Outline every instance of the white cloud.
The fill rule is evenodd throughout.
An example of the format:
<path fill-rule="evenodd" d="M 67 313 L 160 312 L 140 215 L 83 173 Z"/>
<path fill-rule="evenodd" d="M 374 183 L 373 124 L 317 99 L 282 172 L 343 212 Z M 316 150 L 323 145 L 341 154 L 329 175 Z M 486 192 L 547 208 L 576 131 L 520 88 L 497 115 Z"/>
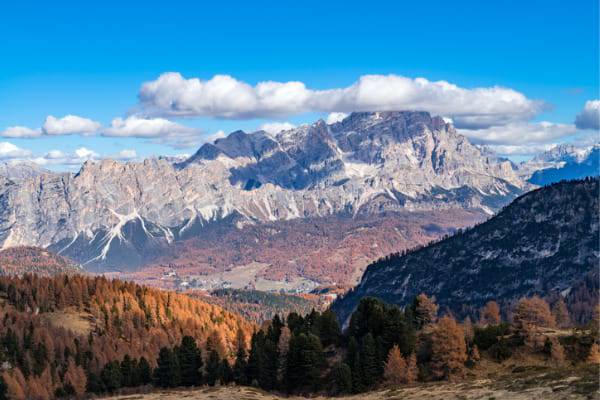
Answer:
<path fill-rule="evenodd" d="M 347 117 L 348 115 L 347 113 L 339 112 L 333 112 L 328 115 L 326 119 L 326 123 L 330 125 L 341 121 Z"/>
<path fill-rule="evenodd" d="M 230 118 L 270 117 L 312 112 L 386 111 L 393 110 L 424 110 L 451 117 L 459 127 L 485 127 L 530 119 L 542 109 L 542 103 L 529 99 L 523 94 L 512 89 L 495 86 L 469 89 L 459 87 L 446 81 L 432 81 L 422 78 L 413 79 L 396 75 L 365 75 L 348 87 L 320 90 L 308 89 L 302 81 L 281 82 L 265 81 L 253 86 L 226 75 L 216 75 L 212 79 L 204 81 L 196 78 L 186 79 L 179 73 L 163 73 L 156 80 L 144 83 L 140 90 L 139 97 L 142 104 L 149 113 L 158 115 L 207 116 Z"/>
<path fill-rule="evenodd" d="M 61 118 L 57 118 L 51 115 L 46 118 L 46 119 L 42 127 L 43 132 L 47 135 L 69 135 L 73 134 L 92 135 L 96 133 L 100 128 L 101 124 L 93 120 L 73 115 L 67 115 Z"/>
<path fill-rule="evenodd" d="M 507 156 L 530 156 L 538 154 L 546 151 L 556 146 L 556 143 L 547 143 L 549 144 L 527 145 L 491 145 L 485 146 L 492 150 L 496 153 L 500 155 Z"/>
<path fill-rule="evenodd" d="M 115 154 L 111 156 L 109 156 L 109 158 L 113 158 L 119 160 L 126 161 L 133 160 L 137 158 L 137 152 L 133 149 L 124 149 Z"/>
<path fill-rule="evenodd" d="M 136 116 L 131 116 L 125 119 L 119 118 L 112 119 L 111 127 L 104 129 L 102 136 L 125 137 L 132 137 L 152 139 L 156 142 L 163 143 L 178 148 L 192 147 L 197 145 L 201 142 L 200 131 L 199 129 L 187 127 L 168 120 L 163 118 L 143 118 Z"/>
<path fill-rule="evenodd" d="M 575 125 L 565 124 L 558 124 L 547 122 L 541 122 L 539 123 L 511 123 L 504 126 L 495 126 L 483 129 L 459 129 L 458 132 L 469 138 L 470 141 L 477 144 L 502 145 L 507 145 L 511 146 L 520 145 L 546 144 L 575 134 L 576 130 Z"/>
<path fill-rule="evenodd" d="M 27 157 L 31 155 L 31 151 L 23 149 L 9 142 L 0 142 L 0 159 L 6 160 L 7 159 L 15 159 Z"/>
<path fill-rule="evenodd" d="M 583 109 L 576 117 L 575 121 L 575 125 L 580 129 L 587 129 L 600 130 L 600 100 L 591 100 L 586 102 Z"/>
<path fill-rule="evenodd" d="M 12 126 L 14 127 L 9 127 L 0 133 L 0 136 L 12 138 L 34 138 L 41 137 L 42 133 L 41 129 L 33 129 L 23 126 Z"/>
<path fill-rule="evenodd" d="M 276 134 L 282 131 L 294 129 L 296 127 L 295 125 L 288 122 L 271 122 L 269 123 L 265 123 L 261 125 L 259 129 L 271 134 Z"/>
<path fill-rule="evenodd" d="M 208 143 L 212 143 L 218 139 L 224 138 L 227 136 L 225 132 L 223 130 L 219 130 L 219 131 L 207 136 L 204 138 L 204 142 Z"/>
<path fill-rule="evenodd" d="M 39 165 L 45 166 L 54 165 L 61 165 L 69 167 L 78 166 L 89 160 L 96 160 L 101 158 L 98 153 L 85 147 L 81 147 L 70 153 L 66 153 L 60 150 L 52 150 L 44 155 L 30 159 Z"/>

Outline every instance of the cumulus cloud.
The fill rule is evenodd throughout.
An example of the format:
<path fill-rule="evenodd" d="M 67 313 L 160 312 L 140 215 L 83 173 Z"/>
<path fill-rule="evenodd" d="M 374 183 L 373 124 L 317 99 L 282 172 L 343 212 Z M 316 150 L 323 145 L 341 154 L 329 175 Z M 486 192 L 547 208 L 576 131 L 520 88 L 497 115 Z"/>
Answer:
<path fill-rule="evenodd" d="M 488 128 L 471 130 L 467 129 L 459 129 L 458 132 L 464 135 L 473 143 L 480 145 L 486 145 L 496 152 L 503 155 L 530 155 L 545 151 L 554 146 L 559 141 L 576 134 L 576 126 L 568 124 L 557 124 L 545 121 L 537 123 L 512 123 L 502 126 L 496 126 Z"/>
<path fill-rule="evenodd" d="M 330 112 L 326 119 L 326 123 L 330 125 L 341 121 L 347 117 L 348 115 L 347 113 L 339 112 L 332 112 L 331 114 Z"/>
<path fill-rule="evenodd" d="M 85 147 L 80 147 L 71 153 L 66 153 L 60 150 L 52 150 L 46 153 L 45 155 L 33 158 L 30 160 L 42 166 L 62 165 L 69 167 L 78 166 L 89 160 L 97 160 L 102 157 L 96 152 Z"/>
<path fill-rule="evenodd" d="M 549 122 L 541 122 L 539 123 L 513 123 L 502 126 L 494 126 L 489 128 L 469 130 L 471 129 L 459 129 L 458 132 L 469 138 L 471 142 L 478 144 L 511 145 L 543 144 L 573 135 L 576 131 L 575 125 L 566 124 L 557 124 Z"/>
<path fill-rule="evenodd" d="M 17 126 L 9 127 L 0 133 L 0 136 L 14 138 L 38 138 L 44 136 L 53 136 L 79 134 L 84 135 L 93 135 L 100 129 L 101 124 L 95 121 L 85 118 L 73 115 L 67 115 L 61 118 L 57 118 L 51 115 L 46 118 L 42 127 L 35 129 L 23 126 Z"/>
<path fill-rule="evenodd" d="M 271 134 L 276 134 L 282 131 L 292 129 L 296 127 L 295 125 L 288 122 L 269 122 L 271 123 L 266 123 L 261 125 L 259 129 Z"/>
<path fill-rule="evenodd" d="M 17 159 L 27 157 L 31 155 L 31 153 L 29 150 L 23 149 L 9 142 L 0 142 L 0 159 L 4 160 L 11 159 Z"/>
<path fill-rule="evenodd" d="M 156 142 L 166 144 L 176 148 L 193 147 L 200 143 L 201 139 L 200 135 L 201 131 L 195 128 L 187 127 L 163 118 L 143 118 L 134 115 L 126 118 L 127 119 L 117 118 L 113 119 L 110 127 L 103 130 L 102 135 L 116 137 L 133 137 L 151 139 Z"/>
<path fill-rule="evenodd" d="M 365 75 L 348 87 L 320 90 L 308 89 L 304 83 L 296 81 L 286 82 L 264 81 L 253 86 L 227 75 L 217 75 L 205 81 L 196 78 L 186 79 L 178 72 L 163 73 L 156 80 L 144 83 L 140 89 L 139 96 L 142 105 L 150 114 L 180 116 L 206 116 L 226 118 L 247 118 L 291 115 L 306 112 L 337 112 L 405 110 L 424 110 L 451 117 L 459 127 L 479 128 L 529 119 L 541 111 L 543 103 L 526 98 L 524 94 L 509 88 L 497 87 L 463 88 L 445 81 L 430 81 L 424 78 L 413 79 L 396 75 Z"/>
<path fill-rule="evenodd" d="M 108 157 L 111 158 L 124 161 L 128 161 L 133 160 L 137 158 L 137 152 L 133 149 L 124 149 L 115 154 L 111 156 Z"/>
<path fill-rule="evenodd" d="M 101 124 L 93 120 L 73 115 L 67 115 L 61 118 L 57 118 L 51 115 L 46 118 L 46 119 L 42 127 L 44 134 L 49 135 L 69 135 L 73 134 L 92 135 L 96 133 L 100 128 Z"/>
<path fill-rule="evenodd" d="M 600 130 L 600 100 L 591 100 L 586 102 L 583 109 L 576 117 L 575 121 L 575 125 L 580 129 L 587 129 Z"/>
<path fill-rule="evenodd" d="M 32 129 L 28 127 L 22 126 L 12 126 L 14 127 L 9 127 L 0 133 L 0 136 L 11 138 L 36 138 L 42 136 L 42 129 Z"/>
<path fill-rule="evenodd" d="M 222 130 L 220 130 L 208 136 L 207 135 L 204 139 L 204 142 L 211 143 L 212 143 L 218 139 L 224 138 L 228 135 Z"/>

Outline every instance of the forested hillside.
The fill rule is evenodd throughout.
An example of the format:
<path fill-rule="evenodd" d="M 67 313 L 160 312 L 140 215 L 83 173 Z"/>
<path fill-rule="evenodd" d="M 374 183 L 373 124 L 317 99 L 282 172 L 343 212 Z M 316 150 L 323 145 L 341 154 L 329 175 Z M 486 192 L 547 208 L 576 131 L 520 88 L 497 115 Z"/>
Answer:
<path fill-rule="evenodd" d="M 5 249 L 0 252 L 0 275 L 22 275 L 28 273 L 34 273 L 39 275 L 50 276 L 61 274 L 66 274 L 83 273 L 82 268 L 74 261 L 38 247 L 28 246 L 20 246 Z"/>
<path fill-rule="evenodd" d="M 272 319 L 275 315 L 286 316 L 292 312 L 302 315 L 308 314 L 313 309 L 325 308 L 325 305 L 320 303 L 318 295 L 295 295 L 279 293 L 265 292 L 256 290 L 234 289 L 217 289 L 206 295 L 192 292 L 187 294 L 212 304 L 215 304 L 242 316 L 247 319 L 259 323 Z"/>
<path fill-rule="evenodd" d="M 371 296 L 399 305 L 408 305 L 417 294 L 425 292 L 435 296 L 440 306 L 449 308 L 458 316 L 470 315 L 488 300 L 494 299 L 507 306 L 521 297 L 534 295 L 549 296 L 578 294 L 579 300 L 567 299 L 578 311 L 577 320 L 582 322 L 591 318 L 591 307 L 583 306 L 597 303 L 598 291 L 587 291 L 592 298 L 584 299 L 578 290 L 587 276 L 599 267 L 599 178 L 588 178 L 583 180 L 556 183 L 528 193 L 517 199 L 491 219 L 473 228 L 424 247 L 405 252 L 393 254 L 370 265 L 367 269 L 360 284 L 345 296 L 333 304 L 333 308 L 342 321 L 346 321 L 362 297 Z"/>
<path fill-rule="evenodd" d="M 31 275 L 22 277 L 0 277 L 0 297 L 2 302 L 0 320 L 1 361 L 5 362 L 3 377 L 12 398 L 46 399 L 58 396 L 80 396 L 86 391 L 103 391 L 126 385 L 120 376 L 118 384 L 114 375 L 125 357 L 130 379 L 142 379 L 155 364 L 161 348 L 174 346 L 180 343 L 183 337 L 188 336 L 203 350 L 208 345 L 218 349 L 222 358 L 234 358 L 239 340 L 248 338 L 254 329 L 252 324 L 240 317 L 215 306 L 178 294 L 147 288 L 131 283 L 97 277 L 71 276 L 64 275 L 51 278 Z"/>

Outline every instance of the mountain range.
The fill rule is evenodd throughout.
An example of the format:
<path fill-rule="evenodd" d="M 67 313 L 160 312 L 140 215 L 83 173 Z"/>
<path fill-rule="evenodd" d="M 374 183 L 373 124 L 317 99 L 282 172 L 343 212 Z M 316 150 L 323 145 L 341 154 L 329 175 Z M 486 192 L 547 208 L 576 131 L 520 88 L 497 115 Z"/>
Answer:
<path fill-rule="evenodd" d="M 600 255 L 598 251 L 599 235 L 599 211 L 600 181 L 597 177 L 583 180 L 559 182 L 524 194 L 489 220 L 464 232 L 460 232 L 436 243 L 401 254 L 394 254 L 369 265 L 358 286 L 333 304 L 333 309 L 342 321 L 346 320 L 362 297 L 378 297 L 389 303 L 404 305 L 408 304 L 421 292 L 435 297 L 437 302 L 457 315 L 469 314 L 472 310 L 464 308 L 466 304 L 476 309 L 490 300 L 509 303 L 525 296 L 559 294 L 567 297 L 577 287 L 585 283 L 586 277 L 597 270 Z"/>
<path fill-rule="evenodd" d="M 413 247 L 483 220 L 524 192 L 534 187 L 514 164 L 472 144 L 449 123 L 426 112 L 355 112 L 338 123 L 328 124 L 322 121 L 273 134 L 262 131 L 248 133 L 237 131 L 224 138 L 205 144 L 187 160 L 160 158 L 125 163 L 109 160 L 85 163 L 78 173 L 57 173 L 41 170 L 17 176 L 13 173 L 0 174 L 0 242 L 3 248 L 24 245 L 40 246 L 72 258 L 91 271 L 138 271 L 145 266 L 173 268 L 186 274 L 185 279 L 245 266 L 256 261 L 266 265 L 254 275 L 290 282 L 291 287 L 306 287 L 306 282 L 296 285 L 296 278 L 309 278 L 309 285 L 321 283 L 355 283 L 362 272 L 361 266 L 391 251 Z M 288 259 L 289 248 L 297 244 L 299 248 Z M 291 242 L 294 233 L 299 238 Z"/>

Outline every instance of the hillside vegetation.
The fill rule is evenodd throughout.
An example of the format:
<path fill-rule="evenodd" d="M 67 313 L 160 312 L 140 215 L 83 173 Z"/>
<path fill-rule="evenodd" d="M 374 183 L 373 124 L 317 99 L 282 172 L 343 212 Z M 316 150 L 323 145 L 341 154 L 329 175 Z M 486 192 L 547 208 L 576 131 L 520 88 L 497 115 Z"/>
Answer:
<path fill-rule="evenodd" d="M 33 273 L 44 276 L 51 276 L 59 274 L 74 274 L 83 272 L 82 268 L 72 260 L 41 248 L 32 246 L 20 246 L 5 249 L 0 252 L 0 275 L 22 275 L 28 273 Z"/>
<path fill-rule="evenodd" d="M 107 390 L 116 385 L 114 379 L 114 362 L 120 363 L 126 358 L 133 375 L 146 369 L 145 377 L 155 364 L 160 348 L 176 346 L 186 336 L 191 337 L 204 350 L 208 342 L 220 349 L 222 358 L 233 357 L 237 349 L 237 343 L 251 334 L 253 325 L 242 318 L 223 309 L 183 295 L 147 288 L 131 283 L 97 277 L 72 276 L 64 275 L 50 278 L 33 275 L 19 277 L 0 277 L 0 296 L 2 303 L 0 310 L 0 361 L 5 362 L 3 379 L 11 398 L 46 399 L 62 396 L 80 396 L 88 390 L 94 391 Z"/>
<path fill-rule="evenodd" d="M 598 245 L 600 241 L 599 218 L 599 178 L 588 178 L 584 180 L 557 183 L 528 193 L 518 198 L 493 218 L 464 232 L 459 232 L 438 242 L 409 251 L 392 254 L 368 266 L 359 285 L 345 296 L 334 303 L 333 309 L 345 322 L 362 297 L 368 296 L 378 297 L 388 302 L 404 306 L 410 303 L 414 297 L 423 292 L 435 296 L 439 304 L 460 316 L 471 315 L 488 300 L 495 299 L 510 309 L 509 305 L 523 296 L 554 296 L 558 293 L 573 294 L 583 285 L 587 275 L 597 270 L 599 260 Z M 568 298 L 569 304 L 575 306 L 572 311 L 578 310 L 573 319 L 582 322 L 591 318 L 591 307 L 585 308 Z M 597 304 L 597 289 L 590 299 L 578 299 L 585 304 Z"/>

